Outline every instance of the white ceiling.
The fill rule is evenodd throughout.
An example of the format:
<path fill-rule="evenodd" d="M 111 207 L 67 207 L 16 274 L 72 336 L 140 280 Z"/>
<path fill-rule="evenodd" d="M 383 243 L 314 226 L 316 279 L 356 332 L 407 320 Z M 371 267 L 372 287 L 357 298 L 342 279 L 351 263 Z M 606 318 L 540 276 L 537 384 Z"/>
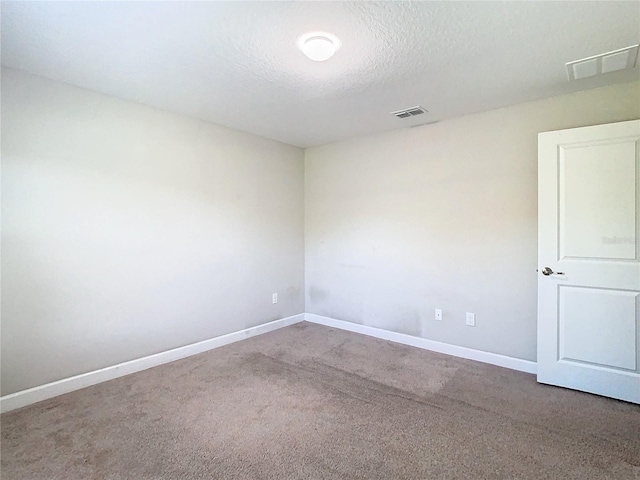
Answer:
<path fill-rule="evenodd" d="M 608 84 L 631 81 L 640 77 L 639 69 L 568 83 L 565 62 L 640 43 L 640 2 L 626 2 L 242 2 L 2 2 L 2 64 L 75 85 L 304 147 L 423 123 Z M 312 30 L 325 30 L 339 36 L 343 46 L 328 62 L 318 63 L 305 58 L 295 45 L 298 36 Z M 429 113 L 401 121 L 389 112 L 421 104 Z"/>

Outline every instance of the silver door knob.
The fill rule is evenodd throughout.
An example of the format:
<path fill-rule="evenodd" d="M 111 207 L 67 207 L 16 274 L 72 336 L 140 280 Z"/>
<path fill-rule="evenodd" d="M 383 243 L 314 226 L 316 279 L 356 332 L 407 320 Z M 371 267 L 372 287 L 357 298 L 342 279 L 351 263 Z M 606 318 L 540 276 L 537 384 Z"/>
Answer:
<path fill-rule="evenodd" d="M 541 272 L 543 275 L 548 276 L 554 274 L 554 273 L 558 275 L 564 275 L 564 272 L 555 272 L 549 267 L 544 267 Z"/>

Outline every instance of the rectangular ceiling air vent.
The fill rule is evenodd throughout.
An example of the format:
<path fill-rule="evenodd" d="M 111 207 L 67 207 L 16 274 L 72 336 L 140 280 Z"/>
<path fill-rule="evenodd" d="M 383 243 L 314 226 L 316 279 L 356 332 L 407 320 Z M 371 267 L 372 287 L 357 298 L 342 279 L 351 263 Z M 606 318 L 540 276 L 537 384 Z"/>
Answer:
<path fill-rule="evenodd" d="M 627 69 L 631 69 L 635 67 L 638 54 L 639 43 L 625 48 L 566 63 L 568 77 L 570 81 L 604 74 Z"/>
<path fill-rule="evenodd" d="M 427 112 L 422 106 L 416 106 L 405 109 L 393 112 L 391 114 L 399 118 L 407 118 L 423 114 Z"/>

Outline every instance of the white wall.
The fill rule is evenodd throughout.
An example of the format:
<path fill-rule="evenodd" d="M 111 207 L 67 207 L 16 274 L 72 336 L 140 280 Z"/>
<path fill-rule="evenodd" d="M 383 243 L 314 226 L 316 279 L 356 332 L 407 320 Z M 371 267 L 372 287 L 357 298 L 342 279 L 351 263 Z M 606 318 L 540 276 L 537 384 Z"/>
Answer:
<path fill-rule="evenodd" d="M 306 312 L 535 361 L 536 310 L 537 132 L 640 118 L 640 83 L 618 85 L 454 119 L 434 125 L 395 131 L 306 150 L 291 146 L 11 70 L 2 69 L 2 395 L 304 312 L 303 287 L 306 249 Z M 464 326 L 464 311 L 476 312 L 477 327 Z M 433 321 L 433 308 L 444 309 L 444 322 Z M 279 304 L 271 304 L 271 293 L 279 292 Z"/>
<path fill-rule="evenodd" d="M 2 70 L 2 395 L 304 312 L 303 155 L 302 149 L 11 70 Z M 271 304 L 271 293 L 279 292 L 279 304 Z"/>
<path fill-rule="evenodd" d="M 307 312 L 527 360 L 536 360 L 537 164 L 537 133 L 544 131 L 640 118 L 640 83 L 633 83 L 592 90 L 458 118 L 433 125 L 394 131 L 306 150 L 305 157 L 305 275 Z M 465 312 L 475 312 L 477 327 L 465 327 Z M 434 321 L 434 308 L 444 309 L 444 321 Z"/>

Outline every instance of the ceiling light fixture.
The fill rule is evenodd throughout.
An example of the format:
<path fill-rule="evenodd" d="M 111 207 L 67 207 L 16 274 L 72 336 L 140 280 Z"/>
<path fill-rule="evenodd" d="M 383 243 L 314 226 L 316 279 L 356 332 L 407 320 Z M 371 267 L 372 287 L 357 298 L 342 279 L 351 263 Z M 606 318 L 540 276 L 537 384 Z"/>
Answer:
<path fill-rule="evenodd" d="M 325 32 L 310 32 L 299 37 L 297 43 L 299 49 L 310 59 L 314 61 L 325 61 L 332 57 L 337 50 L 339 49 L 341 44 L 339 40 L 335 35 Z"/>

